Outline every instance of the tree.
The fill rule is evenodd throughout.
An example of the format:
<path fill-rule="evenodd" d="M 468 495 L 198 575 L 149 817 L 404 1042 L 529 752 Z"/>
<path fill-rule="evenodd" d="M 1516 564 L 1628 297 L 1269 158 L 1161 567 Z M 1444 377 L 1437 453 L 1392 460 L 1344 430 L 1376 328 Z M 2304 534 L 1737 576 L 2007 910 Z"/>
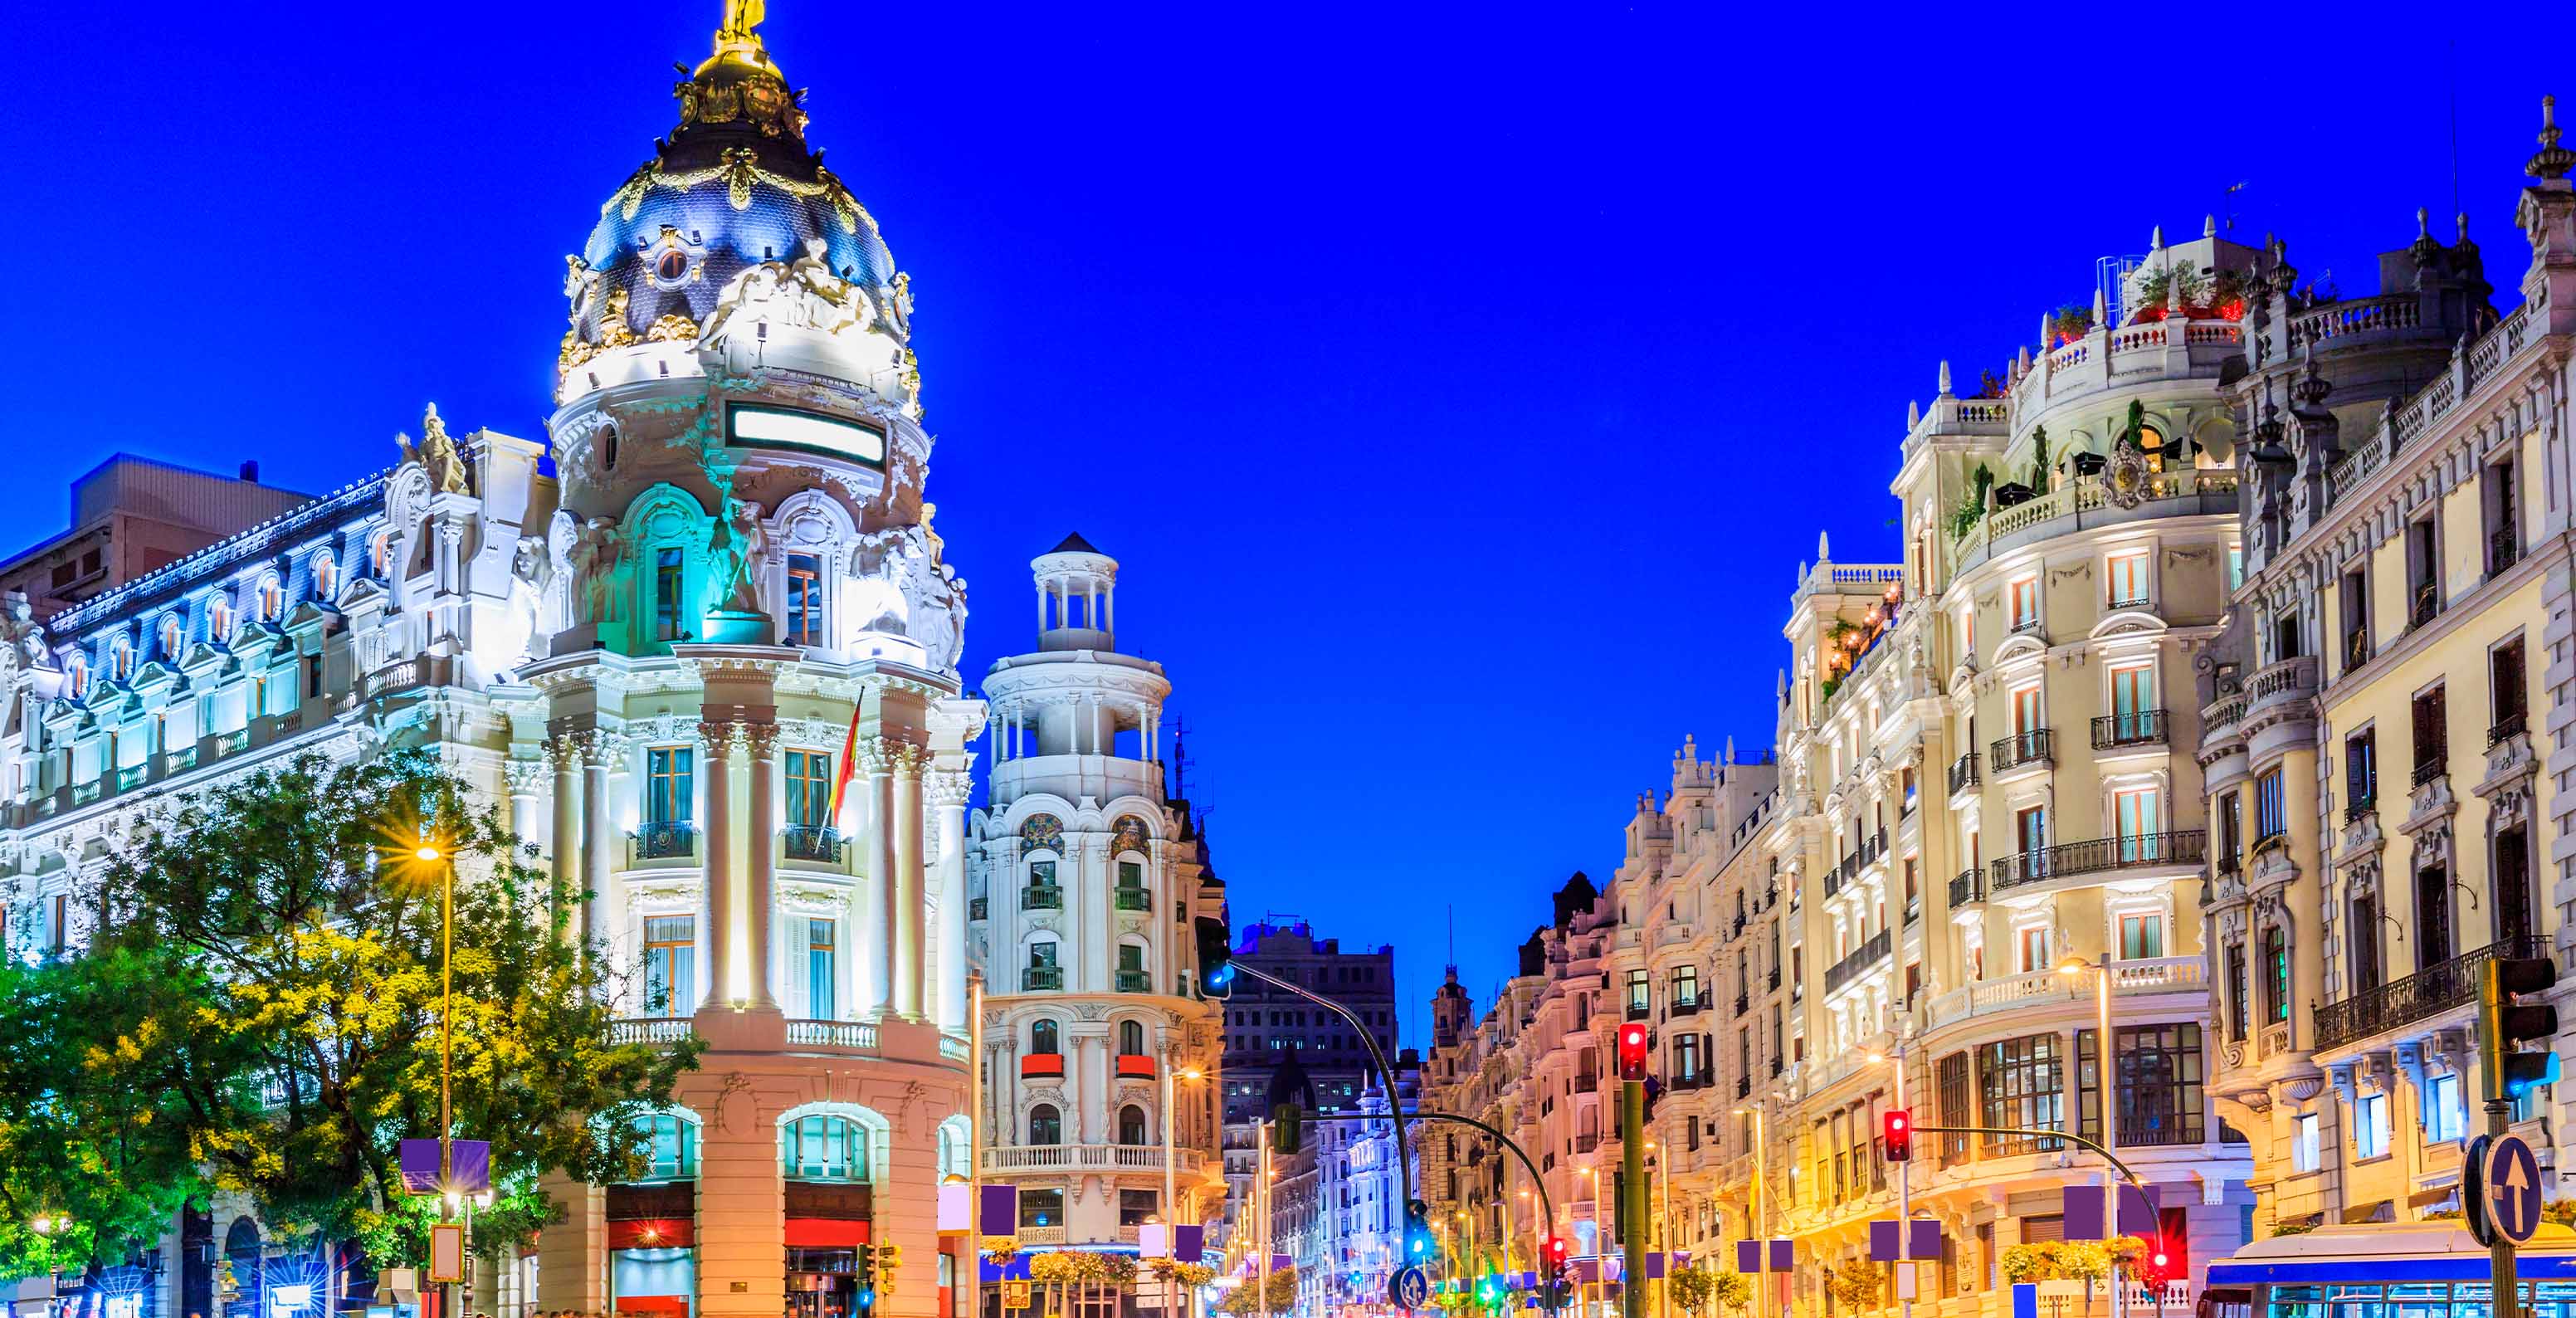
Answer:
<path fill-rule="evenodd" d="M 1842 1309 L 1854 1312 L 1882 1307 L 1885 1302 L 1881 1269 L 1876 1263 L 1866 1259 L 1855 1259 L 1828 1270 L 1826 1281 L 1828 1293 Z"/>
<path fill-rule="evenodd" d="M 666 1102 L 700 1048 L 694 1039 L 669 1047 L 609 1042 L 609 974 L 601 958 L 560 935 L 581 894 L 557 893 L 498 819 L 424 751 L 397 751 L 345 766 L 312 754 L 183 800 L 137 833 L 78 898 L 99 916 L 99 931 L 82 957 L 31 973 L 46 979 L 34 1009 L 78 1014 L 53 1030 L 81 1042 L 78 1073 L 62 1075 L 61 1121 L 124 1138 L 114 1155 L 137 1180 L 131 1214 L 104 1212 L 89 1248 L 102 1257 L 160 1232 L 127 1226 L 183 1198 L 218 1189 L 247 1195 L 274 1235 L 291 1240 L 357 1239 L 380 1259 L 418 1254 L 435 1201 L 401 1190 L 396 1142 L 439 1135 L 441 865 L 411 855 L 425 837 L 454 857 L 454 1134 L 491 1141 L 497 1203 L 476 1215 L 482 1243 L 521 1237 L 561 1212 L 535 1185 L 540 1172 L 558 1169 L 595 1184 L 640 1176 L 647 1148 L 636 1119 Z M 0 1131 L 0 1185 L 25 1170 Z M 11 1108 L 29 1079 L 0 1066 Z"/>
<path fill-rule="evenodd" d="M 1228 1291 L 1218 1305 L 1219 1312 L 1243 1318 L 1256 1312 L 1272 1314 L 1285 1313 L 1294 1309 L 1297 1301 L 1297 1273 L 1294 1267 L 1272 1270 L 1269 1275 L 1266 1305 L 1260 1303 L 1261 1297 L 1256 1295 L 1262 1288 L 1257 1276 L 1246 1279 L 1244 1283 Z"/>

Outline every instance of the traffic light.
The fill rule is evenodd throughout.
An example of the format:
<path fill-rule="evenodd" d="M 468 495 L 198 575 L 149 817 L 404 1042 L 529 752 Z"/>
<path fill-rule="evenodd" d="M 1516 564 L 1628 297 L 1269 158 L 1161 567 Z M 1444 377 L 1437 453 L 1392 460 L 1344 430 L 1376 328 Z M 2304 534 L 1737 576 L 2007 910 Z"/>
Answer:
<path fill-rule="evenodd" d="M 1642 1022 L 1629 1022 L 1620 1027 L 1617 1040 L 1617 1061 L 1620 1079 L 1624 1081 L 1642 1081 L 1647 1078 L 1648 1030 Z"/>
<path fill-rule="evenodd" d="M 1882 1122 L 1884 1157 L 1891 1162 L 1902 1162 L 1910 1160 L 1913 1129 L 1908 1111 L 1901 1108 L 1890 1108 L 1883 1113 Z"/>
<path fill-rule="evenodd" d="M 1546 1282 L 1542 1299 L 1546 1308 L 1552 1311 L 1561 1311 L 1572 1305 L 1574 1285 L 1569 1269 L 1561 1271 Z"/>
<path fill-rule="evenodd" d="M 1231 959 L 1232 951 L 1230 932 L 1224 919 L 1200 916 L 1195 923 L 1201 993 L 1204 998 L 1223 1000 L 1230 997 L 1235 976 Z"/>
<path fill-rule="evenodd" d="M 2559 1077 L 2559 1059 L 2549 1045 L 2558 1028 L 2555 1008 L 2543 1003 L 2519 1001 L 2524 997 L 2545 992 L 2558 982 L 2555 964 L 2546 957 L 2497 959 L 2490 963 L 2490 977 L 2484 1006 L 2488 1015 L 2489 1060 L 2505 1097 L 2519 1098 L 2538 1085 L 2554 1083 Z M 2519 1051 L 2526 1044 L 2539 1046 L 2540 1052 Z"/>
<path fill-rule="evenodd" d="M 877 1246 L 862 1242 L 857 1249 L 857 1290 L 854 1299 L 856 1307 L 862 1313 L 872 1310 L 878 1298 L 878 1274 L 881 1264 Z"/>
<path fill-rule="evenodd" d="M 1551 1271 L 1564 1267 L 1569 1262 L 1571 1245 L 1569 1240 L 1562 1236 L 1551 1236 L 1545 1243 L 1545 1256 Z"/>
<path fill-rule="evenodd" d="M 1499 1277 L 1489 1272 L 1477 1280 L 1475 1290 L 1476 1300 L 1479 1305 L 1489 1308 L 1496 1307 L 1502 1294 Z"/>
<path fill-rule="evenodd" d="M 1421 1200 L 1411 1200 L 1406 1204 L 1403 1237 L 1405 1261 L 1410 1265 L 1426 1263 L 1432 1259 L 1436 1248 L 1436 1241 L 1429 1222 L 1429 1206 Z"/>
<path fill-rule="evenodd" d="M 2148 1242 L 2147 1261 L 2152 1281 L 2162 1282 L 2167 1278 L 2172 1261 L 2160 1234 L 2149 1238 Z"/>
<path fill-rule="evenodd" d="M 876 1274 L 874 1288 L 876 1295 L 880 1297 L 892 1295 L 896 1292 L 898 1275 L 902 1261 L 901 1246 L 889 1243 L 876 1247 Z"/>

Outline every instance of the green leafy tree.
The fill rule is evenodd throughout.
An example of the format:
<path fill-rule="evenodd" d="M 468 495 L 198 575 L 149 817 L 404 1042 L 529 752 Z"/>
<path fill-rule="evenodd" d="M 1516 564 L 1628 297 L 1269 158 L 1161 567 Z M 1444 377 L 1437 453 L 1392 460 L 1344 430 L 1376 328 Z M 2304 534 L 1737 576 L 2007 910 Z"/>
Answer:
<path fill-rule="evenodd" d="M 127 1168 L 132 1205 L 103 1207 L 91 1246 L 103 1255 L 159 1232 L 132 1226 L 184 1197 L 220 1190 L 244 1194 L 287 1239 L 358 1239 L 378 1258 L 417 1256 L 435 1205 L 400 1189 L 396 1142 L 439 1134 L 442 864 L 412 855 L 429 838 L 454 859 L 453 1133 L 491 1142 L 497 1202 L 476 1214 L 482 1244 L 520 1237 L 562 1212 L 535 1184 L 551 1168 L 597 1183 L 640 1175 L 647 1149 L 635 1119 L 666 1102 L 700 1047 L 611 1044 L 605 964 L 560 934 L 580 895 L 557 892 L 498 819 L 423 751 L 397 751 L 353 765 L 307 756 L 185 799 L 120 850 L 82 898 L 100 913 L 100 931 L 85 956 L 41 970 L 65 1004 L 90 1003 L 85 1020 L 56 1027 L 83 1037 L 60 1117 L 87 1130 L 122 1129 L 125 1143 L 101 1162 Z M 27 1166 L 0 1130 L 0 1186 Z M 33 1077 L 7 1072 L 10 1103 Z"/>
<path fill-rule="evenodd" d="M 1261 1303 L 1261 1284 L 1257 1276 L 1249 1278 L 1226 1293 L 1218 1306 L 1220 1312 L 1240 1318 L 1257 1313 L 1276 1314 L 1290 1312 L 1295 1308 L 1297 1297 L 1297 1275 L 1295 1267 L 1273 1270 L 1269 1275 L 1266 1306 Z"/>

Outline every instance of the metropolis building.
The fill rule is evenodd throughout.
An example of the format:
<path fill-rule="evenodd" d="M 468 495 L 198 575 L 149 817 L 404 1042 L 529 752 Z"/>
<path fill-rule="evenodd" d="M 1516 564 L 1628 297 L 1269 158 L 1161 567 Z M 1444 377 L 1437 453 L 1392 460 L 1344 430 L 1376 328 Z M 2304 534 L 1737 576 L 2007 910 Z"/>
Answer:
<path fill-rule="evenodd" d="M 1207 900 L 1182 810 L 1162 798 L 1148 751 L 1114 754 L 1112 738 L 1154 719 L 1164 680 L 1081 614 L 996 671 L 997 806 L 968 833 L 969 772 L 987 705 L 962 693 L 963 585 L 946 565 L 923 485 L 931 448 L 909 336 L 910 293 L 872 217 L 808 144 L 803 106 L 736 5 L 706 58 L 676 88 L 678 122 L 609 198 L 563 278 L 568 304 L 548 441 L 449 431 L 433 410 L 396 467 L 312 499 L 119 458 L 84 482 L 75 529 L 0 570 L 68 607 L 42 614 L 21 595 L 0 616 L 9 951 L 28 958 L 75 953 L 88 932 L 75 890 L 117 844 L 182 795 L 314 752 L 345 761 L 394 745 L 430 746 L 497 803 L 564 881 L 592 892 L 580 929 L 618 968 L 620 1040 L 662 1044 L 696 1033 L 708 1046 L 669 1110 L 652 1117 L 653 1175 L 641 1185 L 549 1185 L 570 1215 L 479 1281 L 474 1309 L 848 1318 L 860 1242 L 903 1246 L 901 1273 L 877 1314 L 944 1315 L 973 1245 L 937 1235 L 937 1185 L 970 1176 L 969 856 L 1009 883 L 981 938 L 1008 940 L 1014 977 L 999 1006 L 1017 1033 L 1052 1012 L 1085 1072 L 1062 1079 L 1074 1216 L 1168 1184 L 1160 1149 L 1133 1148 L 1130 1107 L 1159 1116 L 1171 1067 L 1213 1070 L 1214 1028 L 1196 1000 L 1188 920 Z M 159 1252 L 100 1281 L 99 1318 L 298 1318 L 339 1308 L 373 1271 L 352 1266 L 319 1288 L 274 1288 L 278 1250 L 247 1211 L 221 1204 L 177 1222 Z M 1073 903 L 1042 915 L 1023 909 L 1042 833 Z M 1213 1088 L 1184 1090 L 1183 1148 L 1214 1148 Z M 1013 1076 L 1010 1144 L 1025 1144 L 1044 1084 Z M 1017 972 L 1051 922 L 1063 983 Z M 231 1258 L 244 1293 L 219 1310 L 208 1282 L 215 1258 Z M 1067 572 L 1106 583 L 1114 564 L 1074 551 Z M 1203 1162 L 1182 1159 L 1182 1190 L 1205 1199 Z"/>

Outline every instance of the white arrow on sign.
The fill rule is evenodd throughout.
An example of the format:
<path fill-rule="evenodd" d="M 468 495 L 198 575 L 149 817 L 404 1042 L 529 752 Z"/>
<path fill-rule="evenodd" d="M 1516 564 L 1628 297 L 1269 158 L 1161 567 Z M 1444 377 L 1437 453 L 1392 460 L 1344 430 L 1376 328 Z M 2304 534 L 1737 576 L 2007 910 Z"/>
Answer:
<path fill-rule="evenodd" d="M 2495 1218 L 2508 1236 L 2520 1236 L 2526 1229 L 2518 1218 L 2524 1191 L 2530 1187 L 2524 1176 L 2520 1159 L 2507 1156 L 2500 1159 L 2505 1165 L 2502 1179 L 2490 1187 L 2490 1196 L 2496 1203 Z"/>

